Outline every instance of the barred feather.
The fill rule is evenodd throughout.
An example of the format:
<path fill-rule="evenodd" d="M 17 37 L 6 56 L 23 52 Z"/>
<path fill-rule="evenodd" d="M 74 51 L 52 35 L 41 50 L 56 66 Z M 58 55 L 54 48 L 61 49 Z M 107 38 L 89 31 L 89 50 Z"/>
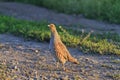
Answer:
<path fill-rule="evenodd" d="M 50 46 L 54 46 L 53 49 L 58 60 L 60 61 L 62 64 L 65 64 L 66 63 L 66 61 L 70 61 L 70 62 L 76 63 L 76 64 L 79 64 L 79 62 L 77 61 L 78 60 L 71 56 L 71 55 L 64 44 L 62 42 L 59 35 L 58 34 L 57 30 L 56 29 L 55 25 L 54 24 L 51 24 L 49 26 L 51 31 L 51 34 L 52 36 L 51 37 L 52 39 L 51 40 L 53 40 L 51 41 L 52 44 L 50 44 Z M 52 41 L 53 41 L 53 42 Z"/>

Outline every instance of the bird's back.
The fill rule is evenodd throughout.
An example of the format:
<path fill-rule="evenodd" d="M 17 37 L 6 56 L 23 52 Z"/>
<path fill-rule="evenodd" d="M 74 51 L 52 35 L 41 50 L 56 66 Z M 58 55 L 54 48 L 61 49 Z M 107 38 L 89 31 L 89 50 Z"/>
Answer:
<path fill-rule="evenodd" d="M 54 40 L 54 45 L 57 58 L 61 61 L 59 62 L 66 63 L 64 62 L 68 61 L 75 63 L 78 63 L 77 59 L 73 58 L 69 52 L 66 47 L 62 42 L 60 39 L 60 38 Z"/>
<path fill-rule="evenodd" d="M 51 31 L 51 37 L 50 44 L 49 48 L 54 50 L 52 51 L 56 53 L 54 54 L 57 56 L 55 56 L 58 60 L 64 64 L 67 60 L 68 61 L 75 63 L 78 63 L 77 59 L 73 58 L 70 54 L 66 47 L 62 42 L 58 33 L 54 24 L 50 24 L 49 27 Z"/>

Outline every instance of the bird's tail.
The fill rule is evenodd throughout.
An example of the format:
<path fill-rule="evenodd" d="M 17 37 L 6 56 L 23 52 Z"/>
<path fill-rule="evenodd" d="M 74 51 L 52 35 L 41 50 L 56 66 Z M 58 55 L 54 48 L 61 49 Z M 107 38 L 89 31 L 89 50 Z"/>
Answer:
<path fill-rule="evenodd" d="M 72 62 L 76 64 L 78 64 L 80 63 L 76 60 L 78 59 L 76 59 L 70 55 L 68 57 L 68 61 Z"/>

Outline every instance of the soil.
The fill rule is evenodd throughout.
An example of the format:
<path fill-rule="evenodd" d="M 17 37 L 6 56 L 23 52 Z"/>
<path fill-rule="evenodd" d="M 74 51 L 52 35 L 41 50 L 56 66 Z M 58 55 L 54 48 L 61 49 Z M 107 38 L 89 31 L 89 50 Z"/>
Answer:
<path fill-rule="evenodd" d="M 79 65 L 67 62 L 65 65 L 68 70 L 64 71 L 60 66 L 57 68 L 53 59 L 53 55 L 52 57 L 51 54 L 48 49 L 48 43 L 42 42 L 31 41 L 27 41 L 20 37 L 16 37 L 12 35 L 8 34 L 0 34 L 0 67 L 1 65 L 1 64 L 7 67 L 8 72 L 7 73 L 9 77 L 12 77 L 12 80 L 119 80 L 120 78 L 120 58 L 119 56 L 109 55 L 86 54 L 83 53 L 79 50 L 75 48 L 68 48 L 71 54 L 76 58 L 77 58 L 80 63 Z M 30 20 L 34 20 L 38 21 L 43 20 L 48 20 L 48 22 L 53 23 L 65 25 L 77 24 L 81 24 L 87 27 L 85 28 L 88 29 L 93 29 L 97 31 L 97 30 L 102 29 L 106 31 L 112 30 L 119 33 L 120 29 L 120 25 L 113 24 L 109 24 L 102 22 L 100 22 L 93 20 L 86 19 L 81 16 L 75 16 L 57 13 L 54 12 L 49 10 L 31 5 L 18 3 L 0 3 L 0 13 L 7 15 L 12 16 L 16 18 Z M 97 28 L 95 27 L 98 26 Z"/>
<path fill-rule="evenodd" d="M 69 71 L 64 71 L 60 66 L 57 68 L 53 59 L 53 55 L 52 57 L 51 54 L 48 49 L 48 43 L 43 43 L 32 41 L 27 41 L 22 38 L 13 36 L 9 34 L 1 34 L 0 37 L 0 44 L 1 42 L 0 49 L 0 61 L 3 65 L 3 62 L 8 68 L 10 72 L 10 75 L 14 77 L 15 76 L 14 80 L 31 80 L 35 78 L 39 80 L 118 80 L 120 77 L 114 77 L 114 75 L 119 75 L 120 73 L 120 58 L 116 56 L 105 55 L 107 56 L 98 55 L 84 54 L 77 49 L 73 48 L 68 48 L 70 52 L 73 56 L 77 58 L 80 63 L 79 65 L 67 62 L 65 65 L 68 70 Z"/>

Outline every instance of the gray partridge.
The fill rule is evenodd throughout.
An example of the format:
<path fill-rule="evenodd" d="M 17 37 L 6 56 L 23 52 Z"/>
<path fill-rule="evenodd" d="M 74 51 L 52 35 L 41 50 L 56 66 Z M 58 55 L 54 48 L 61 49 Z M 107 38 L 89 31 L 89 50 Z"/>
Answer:
<path fill-rule="evenodd" d="M 59 35 L 54 24 L 51 24 L 47 26 L 50 28 L 51 34 L 50 42 L 49 49 L 54 57 L 57 63 L 58 64 L 56 64 L 58 68 L 59 61 L 61 64 L 62 62 L 62 66 L 65 71 L 64 63 L 65 65 L 66 61 L 72 62 L 76 64 L 78 64 L 80 63 L 76 60 L 78 59 L 76 59 L 70 55 L 70 54 L 66 47 L 61 40 Z"/>

